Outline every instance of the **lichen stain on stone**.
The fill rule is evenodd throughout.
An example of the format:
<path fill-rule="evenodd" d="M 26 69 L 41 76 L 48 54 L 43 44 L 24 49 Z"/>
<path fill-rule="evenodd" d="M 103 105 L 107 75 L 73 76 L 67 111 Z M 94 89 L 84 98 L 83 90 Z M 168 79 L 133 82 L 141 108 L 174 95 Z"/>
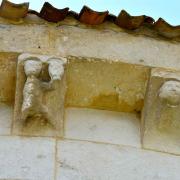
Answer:
<path fill-rule="evenodd" d="M 129 104 L 122 99 L 119 99 L 119 98 L 118 94 L 114 94 L 116 93 L 112 94 L 101 94 L 98 96 L 93 98 L 92 105 L 91 103 L 90 107 L 100 109 L 116 111 L 127 112 L 140 112 L 142 109 L 144 104 L 144 100 L 142 99 L 137 100 L 134 104 Z"/>

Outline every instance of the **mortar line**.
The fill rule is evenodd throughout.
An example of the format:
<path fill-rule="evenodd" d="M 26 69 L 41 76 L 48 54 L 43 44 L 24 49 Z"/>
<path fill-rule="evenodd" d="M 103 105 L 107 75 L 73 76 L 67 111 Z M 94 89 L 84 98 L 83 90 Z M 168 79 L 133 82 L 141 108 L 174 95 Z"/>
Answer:
<path fill-rule="evenodd" d="M 177 156 L 180 157 L 180 155 L 178 154 L 166 152 L 160 151 L 157 150 L 144 148 L 132 146 L 131 145 L 119 144 L 115 144 L 103 142 L 92 141 L 88 140 L 75 139 L 71 138 L 66 138 L 65 136 L 64 140 L 71 141 L 77 141 L 81 142 L 92 143 L 102 145 L 108 145 L 122 147 L 127 148 L 125 147 L 130 148 L 132 148 L 133 149 L 145 151 L 159 153 L 167 155 Z M 62 138 L 61 140 L 63 140 Z"/>
<path fill-rule="evenodd" d="M 58 150 L 57 149 L 58 140 L 56 137 L 55 142 L 55 148 L 54 161 L 54 180 L 58 179 L 57 178 L 57 157 L 58 159 L 57 154 Z"/>
<path fill-rule="evenodd" d="M 13 103 L 13 109 L 11 121 L 10 129 L 10 133 L 13 137 L 13 133 L 14 121 L 14 107 L 15 105 Z"/>

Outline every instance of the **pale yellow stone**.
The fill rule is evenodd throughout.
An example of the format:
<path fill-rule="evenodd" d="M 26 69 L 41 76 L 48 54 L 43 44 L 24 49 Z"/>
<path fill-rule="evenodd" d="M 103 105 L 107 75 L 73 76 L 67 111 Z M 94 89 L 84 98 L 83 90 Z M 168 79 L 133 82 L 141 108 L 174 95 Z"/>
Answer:
<path fill-rule="evenodd" d="M 80 58 L 70 57 L 67 69 L 67 83 L 68 85 L 66 102 L 67 106 L 88 107 L 92 108 L 112 110 L 126 112 L 138 112 L 142 110 L 147 81 L 149 76 L 150 68 L 144 66 L 138 65 L 133 65 L 124 63 L 116 62 L 109 62 L 105 60 L 101 59 L 85 58 Z"/>
<path fill-rule="evenodd" d="M 16 67 L 18 54 L 16 53 L 9 53 L 1 52 L 0 55 L 0 102 L 6 102 L 10 103 L 14 102 L 15 87 L 16 81 Z"/>
<path fill-rule="evenodd" d="M 152 69 L 150 80 L 148 85 L 147 92 L 145 99 L 145 105 L 142 117 L 142 140 L 144 148 L 153 149 L 159 151 L 167 152 L 169 153 L 180 154 L 180 72 L 170 70 L 166 70 L 158 68 Z"/>

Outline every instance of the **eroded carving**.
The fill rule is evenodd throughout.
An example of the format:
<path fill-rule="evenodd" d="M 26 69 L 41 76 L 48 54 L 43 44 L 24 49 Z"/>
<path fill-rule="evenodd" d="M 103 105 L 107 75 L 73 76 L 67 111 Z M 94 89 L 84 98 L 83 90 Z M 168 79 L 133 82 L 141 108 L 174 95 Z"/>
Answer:
<path fill-rule="evenodd" d="M 175 71 L 158 68 L 153 68 L 151 71 L 151 75 L 148 83 L 146 95 L 145 99 L 145 103 L 142 115 L 142 143 L 144 148 L 153 149 L 160 151 L 173 153 L 180 154 L 180 143 L 179 139 L 180 135 L 180 114 L 179 116 L 180 108 L 180 71 Z"/>
<path fill-rule="evenodd" d="M 52 118 L 48 112 L 48 108 L 43 104 L 43 96 L 46 91 L 55 90 L 55 85 L 60 81 L 62 76 L 64 73 L 64 62 L 56 59 L 52 59 L 48 60 L 48 71 L 51 78 L 49 82 L 46 82 L 40 79 L 43 79 L 40 76 L 42 69 L 43 66 L 41 61 L 40 60 L 35 58 L 36 59 L 29 59 L 25 61 L 24 66 L 24 70 L 27 78 L 24 86 L 23 93 L 23 102 L 21 110 L 21 118 L 24 122 L 28 117 L 37 117 L 45 119 L 50 122 L 52 122 Z"/>
<path fill-rule="evenodd" d="M 159 91 L 159 96 L 160 100 L 168 106 L 171 107 L 177 107 L 180 103 L 180 83 L 179 81 L 175 81 L 171 80 L 172 81 L 166 81 L 161 87 Z"/>
<path fill-rule="evenodd" d="M 19 57 L 18 63 L 16 92 L 15 109 L 14 120 L 15 118 L 14 127 L 15 131 L 23 131 L 26 135 L 28 131 L 28 133 L 33 134 L 26 128 L 37 127 L 42 124 L 47 124 L 49 128 L 54 129 L 58 135 L 58 136 L 62 136 L 63 128 L 64 107 L 64 103 L 66 88 L 66 84 L 64 70 L 66 62 L 66 59 L 63 58 L 61 59 L 48 56 L 24 54 Z M 37 129 L 35 133 L 39 135 Z"/>

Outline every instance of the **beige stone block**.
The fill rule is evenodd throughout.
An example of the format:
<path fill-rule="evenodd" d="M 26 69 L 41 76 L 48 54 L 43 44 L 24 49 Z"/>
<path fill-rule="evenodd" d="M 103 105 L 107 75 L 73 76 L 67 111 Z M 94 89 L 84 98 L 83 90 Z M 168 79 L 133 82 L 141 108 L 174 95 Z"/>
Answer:
<path fill-rule="evenodd" d="M 144 66 L 139 65 L 135 65 L 118 62 L 112 62 L 101 59 L 87 58 L 82 58 L 70 57 L 67 70 L 67 84 L 68 84 L 66 105 L 76 107 L 84 107 L 102 109 L 119 111 L 126 112 L 138 112 L 142 110 L 146 86 L 149 74 L 149 68 Z"/>
<path fill-rule="evenodd" d="M 9 53 L 1 52 L 0 55 L 0 90 L 0 102 L 4 102 L 13 103 L 14 101 L 15 88 L 16 80 L 16 67 L 18 54 L 16 53 Z"/>
<path fill-rule="evenodd" d="M 50 138 L 42 138 L 36 137 L 38 138 L 17 137 L 13 137 L 1 136 L 0 139 L 0 179 L 3 180 L 53 180 L 54 176 L 55 162 L 54 164 L 55 150 L 55 140 L 54 140 Z"/>
<path fill-rule="evenodd" d="M 66 56 L 89 57 L 119 61 L 132 64 L 141 64 L 147 66 L 170 68 L 175 68 L 180 69 L 180 47 L 179 43 L 156 38 L 150 38 L 148 32 L 148 36 L 137 35 L 138 31 L 135 32 L 136 35 L 129 34 L 113 24 L 113 28 L 112 30 L 109 21 L 107 26 L 103 26 L 107 23 L 103 23 L 101 26 L 96 27 L 82 26 L 70 20 L 68 24 L 64 21 L 60 22 L 58 25 L 46 22 L 41 20 L 40 24 L 35 21 L 31 22 L 30 24 L 26 23 L 19 25 L 8 24 L 4 18 L 3 23 L 0 18 L 1 23 L 0 34 L 0 51 L 18 52 L 19 53 L 28 52 L 42 54 L 54 54 L 62 56 Z"/>
<path fill-rule="evenodd" d="M 13 106 L 8 104 L 2 103 L 0 103 L 0 135 L 10 135 L 11 133 L 11 128 L 13 117 Z"/>
<path fill-rule="evenodd" d="M 180 72 L 176 71 L 166 70 L 158 68 L 152 69 L 150 78 L 148 86 L 145 100 L 145 104 L 142 116 L 142 139 L 143 147 L 149 149 L 153 149 L 159 151 L 177 154 L 180 154 Z"/>
<path fill-rule="evenodd" d="M 104 144 L 92 143 L 80 141 L 59 141 L 57 147 L 58 151 L 57 156 L 57 180 L 179 180 L 180 174 L 180 157 L 163 153 L 147 151 L 130 147 L 122 146 L 115 146 L 108 144 Z"/>
<path fill-rule="evenodd" d="M 47 56 L 31 54 L 21 54 L 18 59 L 17 76 L 15 104 L 14 112 L 13 129 L 14 134 L 34 135 L 47 136 L 63 136 L 64 116 L 64 102 L 65 98 L 66 86 L 65 67 L 66 59 L 53 57 L 54 56 Z"/>
<path fill-rule="evenodd" d="M 140 119 L 137 114 L 131 113 L 127 113 L 111 111 L 91 109 L 81 108 L 67 108 L 66 110 L 65 123 L 65 138 L 82 140 L 86 140 L 90 141 L 107 143 L 116 144 L 131 145 L 129 146 L 141 147 L 140 140 Z"/>

